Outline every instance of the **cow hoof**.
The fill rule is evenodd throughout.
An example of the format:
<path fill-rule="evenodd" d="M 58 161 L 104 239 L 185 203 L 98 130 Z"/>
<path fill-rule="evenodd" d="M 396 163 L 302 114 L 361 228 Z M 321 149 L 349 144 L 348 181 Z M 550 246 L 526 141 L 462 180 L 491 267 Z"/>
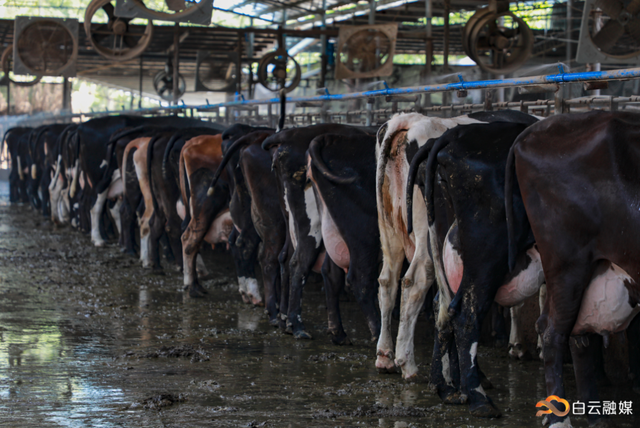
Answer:
<path fill-rule="evenodd" d="M 240 291 L 241 296 L 244 303 L 246 304 L 250 304 L 251 302 L 250 298 L 249 297 L 244 291 Z"/>
<path fill-rule="evenodd" d="M 307 340 L 312 339 L 312 337 L 309 333 L 304 330 L 298 330 L 292 333 L 295 339 L 300 340 Z"/>
<path fill-rule="evenodd" d="M 250 301 L 254 306 L 263 307 L 264 307 L 264 303 L 261 298 L 257 298 L 251 295 L 249 295 Z"/>
<path fill-rule="evenodd" d="M 462 405 L 467 403 L 467 396 L 463 394 L 457 390 L 451 390 L 444 392 L 439 392 L 439 395 L 444 404 L 453 405 Z"/>
<path fill-rule="evenodd" d="M 277 328 L 280 324 L 280 322 L 277 317 L 273 317 L 275 318 L 269 318 L 269 321 L 268 321 L 270 325 Z"/>
<path fill-rule="evenodd" d="M 192 285 L 188 287 L 188 293 L 190 297 L 195 298 L 199 298 L 203 297 L 207 294 L 208 294 L 207 290 L 203 288 L 200 284 L 192 284 Z"/>
<path fill-rule="evenodd" d="M 289 328 L 288 328 L 286 324 L 286 320 L 279 317 L 278 320 L 278 327 L 284 332 L 288 334 L 292 334 L 292 330 Z M 290 331 L 287 331 L 288 330 Z"/>
<path fill-rule="evenodd" d="M 152 272 L 150 272 L 154 275 L 159 275 L 164 276 L 165 274 L 164 270 L 160 267 L 154 267 L 153 269 L 152 267 Z"/>
<path fill-rule="evenodd" d="M 481 403 L 471 404 L 470 407 L 470 411 L 472 415 L 476 417 L 487 418 L 501 418 L 501 413 L 492 403 L 488 402 L 479 402 Z"/>
<path fill-rule="evenodd" d="M 340 346 L 347 345 L 352 345 L 351 341 L 349 339 L 346 335 L 347 334 L 335 335 L 331 333 L 330 334 L 331 340 L 333 344 Z"/>
<path fill-rule="evenodd" d="M 379 374 L 393 374 L 397 373 L 396 367 L 394 361 L 394 356 L 393 351 L 389 351 L 377 350 L 377 357 L 375 364 Z"/>
<path fill-rule="evenodd" d="M 405 371 L 403 366 L 402 375 L 402 376 L 405 381 L 412 381 L 418 378 L 418 372 L 417 370 Z"/>
<path fill-rule="evenodd" d="M 527 360 L 528 358 L 528 354 L 524 348 L 522 344 L 519 343 L 514 345 L 509 344 L 509 356 L 514 359 L 523 360 Z"/>

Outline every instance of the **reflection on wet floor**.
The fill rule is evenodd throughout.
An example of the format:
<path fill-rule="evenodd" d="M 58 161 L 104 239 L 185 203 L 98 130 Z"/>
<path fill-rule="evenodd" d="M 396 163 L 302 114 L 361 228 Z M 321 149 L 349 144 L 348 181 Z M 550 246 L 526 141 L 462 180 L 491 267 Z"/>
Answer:
<path fill-rule="evenodd" d="M 268 325 L 262 309 L 243 305 L 235 284 L 233 265 L 227 254 L 209 252 L 207 261 L 216 278 L 205 283 L 210 293 L 206 299 L 190 300 L 181 292 L 182 277 L 166 264 L 166 276 L 151 275 L 140 267 L 138 261 L 121 253 L 115 245 L 100 249 L 91 247 L 89 237 L 68 228 L 57 229 L 26 206 L 9 206 L 0 197 L 0 424 L 13 427 L 212 426 L 285 426 L 468 427 L 540 427 L 540 419 L 535 417 L 535 403 L 546 396 L 541 363 L 536 361 L 518 362 L 508 359 L 506 349 L 480 347 L 479 359 L 496 388 L 489 392 L 504 415 L 499 421 L 471 418 L 465 406 L 445 406 L 430 391 L 426 378 L 430 362 L 432 332 L 424 316 L 419 320 L 415 355 L 422 373 L 415 382 L 404 382 L 399 375 L 379 375 L 374 368 L 375 344 L 368 341 L 368 328 L 353 299 L 341 303 L 345 325 L 354 346 L 334 347 L 325 334 L 326 320 L 322 285 L 310 283 L 305 291 L 303 314 L 315 340 L 299 342 Z M 602 399 L 635 399 L 629 389 L 608 387 L 601 391 Z M 616 417 L 615 422 L 624 427 L 638 426 L 639 419 Z M 575 399 L 573 377 L 568 375 L 569 394 Z M 574 426 L 586 426 L 586 420 L 576 419 Z"/>

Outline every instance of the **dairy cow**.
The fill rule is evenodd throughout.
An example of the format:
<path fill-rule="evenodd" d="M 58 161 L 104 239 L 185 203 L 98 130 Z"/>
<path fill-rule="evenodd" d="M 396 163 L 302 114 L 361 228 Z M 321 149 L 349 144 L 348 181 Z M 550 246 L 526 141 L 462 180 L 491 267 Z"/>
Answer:
<path fill-rule="evenodd" d="M 439 290 L 439 310 L 431 376 L 441 398 L 448 403 L 469 403 L 471 414 L 483 417 L 499 417 L 500 413 L 484 390 L 481 383 L 483 376 L 477 361 L 477 350 L 482 323 L 494 301 L 505 307 L 517 305 L 537 292 L 544 279 L 540 266 L 540 258 L 533 245 L 533 239 L 521 203 L 516 211 L 516 230 L 518 267 L 508 270 L 507 223 L 503 207 L 504 195 L 504 171 L 508 152 L 516 137 L 537 119 L 519 112 L 504 112 L 503 117 L 512 121 L 458 126 L 446 132 L 434 142 L 430 150 L 425 145 L 413 159 L 408 186 L 413 184 L 418 165 L 428 154 L 424 178 L 430 242 Z"/>
<path fill-rule="evenodd" d="M 333 124 L 319 124 L 302 128 L 286 129 L 266 138 L 262 144 L 263 149 L 270 151 L 273 161 L 273 168 L 277 178 L 282 199 L 285 203 L 287 226 L 293 252 L 289 264 L 290 281 L 287 320 L 287 329 L 298 339 L 307 339 L 312 337 L 305 329 L 301 314 L 302 289 L 311 271 L 320 271 L 325 253 L 322 240 L 321 217 L 312 187 L 307 178 L 307 165 L 306 152 L 312 140 L 317 136 L 328 133 L 347 136 L 354 135 L 368 135 L 365 130 L 352 126 Z M 371 333 L 377 335 L 375 328 Z"/>
<path fill-rule="evenodd" d="M 10 202 L 28 202 L 26 191 L 26 182 L 24 182 L 25 170 L 24 159 L 20 159 L 19 142 L 23 136 L 31 132 L 32 128 L 26 127 L 16 127 L 8 130 L 3 137 L 2 144 L 7 146 L 7 153 L 11 161 L 11 170 L 9 179 L 10 191 Z M 0 154 L 4 151 L 0 149 Z"/>
<path fill-rule="evenodd" d="M 53 176 L 49 185 L 49 191 L 51 210 L 51 218 L 55 225 L 65 225 L 71 221 L 71 213 L 72 209 L 69 196 L 70 188 L 72 181 L 71 177 L 73 172 L 73 167 L 77 150 L 74 148 L 77 144 L 77 140 L 74 138 L 77 125 L 73 124 L 66 127 L 57 139 L 56 146 L 57 149 L 54 155 L 55 161 L 53 164 Z M 77 226 L 77 220 L 75 219 Z"/>
<path fill-rule="evenodd" d="M 376 366 L 380 372 L 394 372 L 398 366 L 406 379 L 416 375 L 418 370 L 414 357 L 413 339 L 416 321 L 434 277 L 433 263 L 428 250 L 428 227 L 425 204 L 414 204 L 408 212 L 405 201 L 412 198 L 422 199 L 422 180 L 411 184 L 407 191 L 409 167 L 417 151 L 423 146 L 426 154 L 431 146 L 428 140 L 440 137 L 446 130 L 459 125 L 506 120 L 510 112 L 482 112 L 451 118 L 440 118 L 428 117 L 415 113 L 398 115 L 380 127 L 377 135 L 376 154 L 377 169 L 376 176 L 376 187 L 377 209 L 383 259 L 383 265 L 378 279 L 380 286 L 378 294 L 381 314 L 381 332 L 378 340 Z M 395 351 L 390 331 L 391 315 L 395 305 L 401 272 L 405 258 L 410 264 L 402 280 L 400 322 Z M 415 218 L 415 228 L 408 232 L 407 217 Z"/>
<path fill-rule="evenodd" d="M 289 279 L 287 262 L 288 250 L 286 245 L 288 234 L 286 224 L 284 203 L 278 191 L 279 184 L 272 170 L 272 158 L 261 146 L 264 140 L 274 134 L 274 130 L 258 130 L 242 136 L 233 142 L 226 150 L 224 158 L 212 182 L 214 186 L 218 176 L 227 163 L 236 157 L 250 201 L 250 219 L 260 239 L 258 258 L 261 267 L 264 292 L 264 300 L 270 324 L 285 329 L 285 324 L 288 305 L 288 283 Z M 228 130 L 233 132 L 234 127 L 239 131 L 243 131 L 253 129 L 245 126 L 239 128 L 235 125 Z"/>
<path fill-rule="evenodd" d="M 68 126 L 67 124 L 56 124 L 38 127 L 29 145 L 32 163 L 30 170 L 30 177 L 31 181 L 30 185 L 34 187 L 32 191 L 39 199 L 43 216 L 50 217 L 51 213 L 51 207 L 49 191 L 49 186 L 54 175 L 55 155 L 57 150 L 58 138 L 60 135 Z"/>
<path fill-rule="evenodd" d="M 339 295 L 345 284 L 345 276 L 365 316 L 374 340 L 378 337 L 380 329 L 380 317 L 376 305 L 377 283 L 380 255 L 379 235 L 375 193 L 376 179 L 375 135 L 359 135 L 351 136 L 324 134 L 313 139 L 309 145 L 307 175 L 312 183 L 320 215 L 322 238 L 326 253 L 322 268 L 327 302 L 328 330 L 333 342 L 337 344 L 350 343 L 342 324 L 339 307 Z"/>
<path fill-rule="evenodd" d="M 196 257 L 204 241 L 212 245 L 221 244 L 226 244 L 233 228 L 233 224 L 228 208 L 230 193 L 229 177 L 223 172 L 212 193 L 208 191 L 213 175 L 218 168 L 222 160 L 222 138 L 219 134 L 211 136 L 201 136 L 195 137 L 186 142 L 181 152 L 179 166 L 180 176 L 181 198 L 178 205 L 178 213 L 185 218 L 186 227 L 182 235 L 182 246 L 184 285 L 190 297 L 201 297 L 208 292 L 199 282 L 196 272 Z M 259 296 L 252 295 L 252 299 L 257 305 L 260 301 Z"/>
<path fill-rule="evenodd" d="M 150 220 L 149 254 L 152 265 L 157 272 L 161 270 L 160 263 L 159 241 L 162 236 L 166 236 L 174 258 L 177 269 L 182 271 L 183 265 L 181 240 L 183 220 L 178 213 L 178 204 L 181 198 L 179 175 L 179 166 L 180 152 L 186 141 L 194 137 L 204 135 L 214 135 L 219 133 L 215 128 L 195 127 L 189 127 L 157 133 L 148 143 L 146 158 L 150 197 L 153 203 L 153 209 Z M 202 274 L 205 274 L 204 264 L 200 263 L 199 268 Z"/>
<path fill-rule="evenodd" d="M 141 126 L 173 126 L 177 127 L 198 126 L 204 126 L 216 129 L 222 129 L 221 125 L 190 118 L 185 118 L 173 116 L 148 118 L 122 115 L 93 119 L 80 125 L 77 130 L 80 150 L 79 154 L 81 171 L 85 172 L 88 186 L 86 193 L 86 205 L 90 207 L 91 219 L 91 234 L 93 245 L 100 246 L 105 244 L 101 231 L 105 227 L 101 222 L 102 215 L 110 192 L 115 195 L 114 189 L 121 186 L 119 172 L 114 161 L 117 151 L 112 149 L 109 143 L 113 141 L 114 134 L 126 127 L 135 128 Z"/>
<path fill-rule="evenodd" d="M 586 403 L 598 399 L 593 356 L 599 349 L 593 335 L 602 335 L 606 346 L 610 334 L 624 330 L 640 310 L 640 246 L 635 233 L 640 227 L 640 213 L 639 209 L 640 179 L 637 166 L 640 161 L 640 115 L 634 113 L 593 111 L 589 113 L 555 116 L 532 126 L 520 135 L 509 154 L 505 187 L 507 217 L 509 224 L 509 267 L 517 266 L 519 200 L 508 197 L 519 188 L 540 257 L 547 285 L 547 299 L 537 325 L 538 331 L 543 332 L 543 351 L 547 394 L 566 398 L 563 376 L 563 358 L 568 341 L 573 361 L 579 400 Z M 548 414 L 550 425 L 554 428 L 570 426 L 570 417 Z M 589 425 L 605 424 L 605 416 L 588 413 Z M 565 411 L 563 403 L 553 403 L 560 412 Z"/>

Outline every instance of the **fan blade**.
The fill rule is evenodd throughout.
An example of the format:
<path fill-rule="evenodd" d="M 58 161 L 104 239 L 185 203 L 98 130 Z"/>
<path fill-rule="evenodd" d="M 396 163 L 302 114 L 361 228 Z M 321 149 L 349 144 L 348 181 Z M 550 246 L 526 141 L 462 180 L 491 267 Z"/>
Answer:
<path fill-rule="evenodd" d="M 597 0 L 594 5 L 595 7 L 599 8 L 606 14 L 614 20 L 618 18 L 624 7 L 623 2 L 618 0 Z"/>
<path fill-rule="evenodd" d="M 109 21 L 116 19 L 114 12 L 115 9 L 114 6 L 110 3 L 105 4 L 102 8 L 105 12 L 107 15 L 109 19 Z"/>
<path fill-rule="evenodd" d="M 626 11 L 633 16 L 633 17 L 640 12 L 640 0 L 633 0 L 626 6 Z"/>
<path fill-rule="evenodd" d="M 606 50 L 614 46 L 617 41 L 624 33 L 624 28 L 619 22 L 614 20 L 610 20 L 603 27 L 599 32 L 592 37 L 593 42 L 596 46 L 602 50 Z"/>
<path fill-rule="evenodd" d="M 640 18 L 634 18 L 629 21 L 629 22 L 625 28 L 626 28 L 626 30 L 629 34 L 635 41 L 639 46 L 640 44 Z"/>

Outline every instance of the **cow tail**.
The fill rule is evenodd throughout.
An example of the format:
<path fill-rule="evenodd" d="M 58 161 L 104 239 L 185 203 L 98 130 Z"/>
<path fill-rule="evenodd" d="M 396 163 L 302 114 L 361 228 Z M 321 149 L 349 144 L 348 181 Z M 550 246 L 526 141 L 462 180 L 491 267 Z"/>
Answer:
<path fill-rule="evenodd" d="M 0 162 L 5 160 L 9 158 L 7 157 L 8 158 L 3 158 L 2 156 L 4 152 L 5 141 L 8 135 L 13 129 L 14 128 L 11 128 L 4 133 L 2 140 L 0 143 Z M 9 154 L 10 156 L 8 144 L 7 147 L 7 156 L 9 156 Z"/>
<path fill-rule="evenodd" d="M 162 162 L 162 175 L 164 180 L 167 181 L 169 180 L 168 163 L 170 154 L 175 144 L 182 136 L 178 134 L 173 134 L 169 140 L 165 149 Z"/>
<path fill-rule="evenodd" d="M 31 172 L 32 177 L 35 181 L 36 177 L 36 158 L 38 141 L 39 141 L 43 134 L 49 130 L 49 126 L 43 126 L 39 128 L 38 127 L 38 131 L 33 139 L 29 142 L 29 149 L 32 159 Z"/>
<path fill-rule="evenodd" d="M 515 154 L 514 149 L 518 140 L 511 147 L 508 154 L 505 173 L 505 209 L 507 226 L 508 246 L 508 260 L 509 272 L 514 269 L 516 260 L 517 252 L 514 227 L 513 194 L 515 170 Z"/>
<path fill-rule="evenodd" d="M 20 181 L 24 181 L 24 174 L 22 168 L 20 155 L 19 154 L 16 156 L 17 160 L 17 164 L 19 176 Z"/>
<path fill-rule="evenodd" d="M 188 193 L 189 195 L 189 181 L 186 175 L 187 174 L 185 162 L 184 157 L 184 149 L 180 152 L 179 165 L 179 175 L 181 195 L 183 204 L 185 208 L 185 220 L 189 215 L 190 211 L 189 206 Z"/>
<path fill-rule="evenodd" d="M 410 168 L 408 173 L 406 191 L 407 226 L 407 233 L 411 234 L 413 230 L 413 200 L 414 188 L 418 171 L 421 163 L 428 158 L 431 149 L 431 145 L 425 143 L 417 152 L 411 161 Z"/>
<path fill-rule="evenodd" d="M 55 157 L 56 167 L 55 172 L 51 182 L 50 181 L 49 190 L 51 191 L 55 188 L 55 184 L 57 181 L 60 174 L 61 165 L 62 159 L 62 151 L 63 153 L 62 147 L 65 141 L 67 134 L 71 131 L 73 124 L 64 129 L 57 139 L 56 146 L 56 159 Z"/>
<path fill-rule="evenodd" d="M 308 151 L 309 155 L 313 164 L 321 173 L 325 178 L 332 182 L 339 184 L 351 184 L 356 180 L 357 176 L 345 177 L 341 177 L 334 174 L 325 163 L 321 154 L 322 147 L 327 143 L 327 137 L 323 135 L 315 138 L 311 141 Z"/>
<path fill-rule="evenodd" d="M 429 240 L 432 252 L 436 278 L 439 290 L 439 298 L 438 300 L 439 308 L 436 326 L 441 330 L 450 319 L 449 306 L 451 302 L 451 293 L 444 269 L 444 265 L 441 254 L 435 228 L 435 201 L 434 194 L 438 153 L 448 145 L 449 139 L 440 138 L 435 143 L 428 156 L 425 177 L 426 203 L 427 212 L 429 227 Z"/>
<path fill-rule="evenodd" d="M 159 208 L 158 203 L 153 191 L 152 176 L 152 170 L 153 148 L 154 144 L 161 138 L 159 136 L 155 136 L 151 138 L 148 144 L 147 151 L 147 169 L 148 179 L 150 191 L 152 197 L 154 212 L 159 213 Z"/>
<path fill-rule="evenodd" d="M 277 133 L 283 130 L 284 128 L 286 116 L 286 89 L 283 87 L 280 91 L 280 115 L 276 132 Z"/>
<path fill-rule="evenodd" d="M 242 137 L 236 141 L 229 147 L 224 155 L 222 160 L 220 164 L 215 172 L 209 188 L 207 193 L 208 197 L 213 195 L 215 186 L 218 180 L 224 169 L 230 160 L 239 150 L 248 145 L 252 140 Z"/>
<path fill-rule="evenodd" d="M 406 132 L 408 129 L 399 129 L 395 131 L 390 135 L 385 137 L 386 132 L 381 131 L 386 130 L 388 125 L 386 123 L 379 131 L 377 135 L 377 144 L 380 145 L 380 149 L 376 174 L 377 179 L 376 182 L 376 186 L 378 205 L 382 207 L 383 201 L 383 195 L 382 190 L 385 179 L 385 171 L 389 160 L 392 143 L 393 141 L 400 132 Z M 387 211 L 382 210 L 384 214 Z M 379 140 L 382 136 L 382 141 Z"/>

